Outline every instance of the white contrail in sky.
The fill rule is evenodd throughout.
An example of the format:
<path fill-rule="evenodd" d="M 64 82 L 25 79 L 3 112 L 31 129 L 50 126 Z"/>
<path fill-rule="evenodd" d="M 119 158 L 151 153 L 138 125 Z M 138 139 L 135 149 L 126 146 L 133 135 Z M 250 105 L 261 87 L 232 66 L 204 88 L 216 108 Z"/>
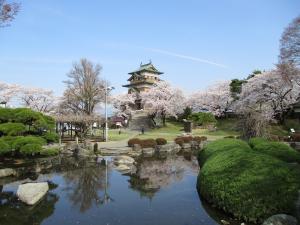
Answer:
<path fill-rule="evenodd" d="M 228 68 L 228 66 L 214 62 L 204 59 L 199 58 L 197 57 L 189 56 L 172 52 L 160 49 L 152 48 L 145 48 L 145 49 L 150 51 L 159 53 L 176 57 L 190 60 L 194 61 L 208 64 L 223 68 Z"/>

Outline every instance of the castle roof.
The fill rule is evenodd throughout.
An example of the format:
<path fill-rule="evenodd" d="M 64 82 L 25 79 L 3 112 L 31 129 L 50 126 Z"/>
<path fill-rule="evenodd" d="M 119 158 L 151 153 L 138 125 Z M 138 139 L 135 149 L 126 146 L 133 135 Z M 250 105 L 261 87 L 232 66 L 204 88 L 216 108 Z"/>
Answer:
<path fill-rule="evenodd" d="M 138 74 L 142 72 L 148 72 L 153 73 L 159 75 L 164 73 L 159 71 L 158 71 L 151 62 L 150 63 L 144 64 L 141 63 L 140 67 L 136 70 L 127 74 L 131 75 Z"/>

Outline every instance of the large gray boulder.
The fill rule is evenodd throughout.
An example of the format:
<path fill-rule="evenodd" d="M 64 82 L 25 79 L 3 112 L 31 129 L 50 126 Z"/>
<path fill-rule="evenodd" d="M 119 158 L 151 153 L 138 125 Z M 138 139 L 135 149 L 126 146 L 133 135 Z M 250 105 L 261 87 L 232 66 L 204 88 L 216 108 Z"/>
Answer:
<path fill-rule="evenodd" d="M 133 164 L 135 161 L 132 157 L 123 155 L 122 156 L 118 156 L 114 157 L 113 162 L 114 160 L 114 163 L 118 165 L 122 164 L 129 165 Z"/>
<path fill-rule="evenodd" d="M 8 168 L 4 168 L 6 169 L 0 169 L 0 178 L 4 177 L 13 176 L 17 175 L 17 173 L 14 169 Z"/>
<path fill-rule="evenodd" d="M 29 205 L 33 205 L 40 201 L 46 194 L 48 192 L 49 188 L 48 184 L 47 182 L 44 182 L 40 183 L 28 183 L 20 185 L 19 186 L 17 191 L 17 195 L 20 200 L 25 203 Z"/>
<path fill-rule="evenodd" d="M 152 157 L 155 153 L 155 148 L 143 148 L 142 151 L 142 155 L 145 157 Z"/>
<path fill-rule="evenodd" d="M 297 219 L 294 217 L 284 214 L 278 214 L 270 217 L 262 224 L 265 225 L 297 225 Z"/>

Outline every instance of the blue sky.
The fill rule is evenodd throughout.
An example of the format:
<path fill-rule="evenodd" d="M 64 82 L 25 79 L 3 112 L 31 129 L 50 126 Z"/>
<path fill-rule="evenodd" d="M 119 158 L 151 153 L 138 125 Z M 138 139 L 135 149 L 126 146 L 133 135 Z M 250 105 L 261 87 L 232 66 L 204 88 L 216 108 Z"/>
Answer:
<path fill-rule="evenodd" d="M 150 58 L 156 67 L 165 73 L 162 78 L 190 92 L 204 88 L 215 81 L 245 77 L 255 69 L 269 69 L 273 67 L 277 60 L 280 36 L 283 30 L 291 20 L 300 14 L 300 0 L 292 0 L 167 0 L 140 1 L 134 0 L 112 0 L 108 1 L 94 0 L 79 1 L 63 0 L 19 0 L 23 3 L 21 11 L 10 27 L 0 29 L 0 80 L 8 82 L 53 89 L 58 95 L 62 93 L 64 89 L 63 81 L 73 62 L 85 57 L 103 66 L 102 76 L 109 80 L 117 88 L 115 92 L 125 92 L 121 85 L 126 83 L 128 73 L 137 68 L 141 62 L 148 62 Z"/>

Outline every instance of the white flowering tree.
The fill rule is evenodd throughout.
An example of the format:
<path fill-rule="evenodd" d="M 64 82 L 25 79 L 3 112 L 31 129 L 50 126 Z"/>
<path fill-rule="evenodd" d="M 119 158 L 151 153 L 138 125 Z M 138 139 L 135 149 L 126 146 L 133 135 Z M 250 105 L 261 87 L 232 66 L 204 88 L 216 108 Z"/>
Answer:
<path fill-rule="evenodd" d="M 22 89 L 23 88 L 19 85 L 15 84 L 9 84 L 4 82 L 0 82 L 0 103 L 4 104 L 5 106 L 10 103 L 11 103 L 12 100 L 17 98 L 19 95 Z"/>
<path fill-rule="evenodd" d="M 250 109 L 257 112 L 261 112 L 267 120 L 277 119 L 281 122 L 283 122 L 286 113 L 293 103 L 297 101 L 299 96 L 300 90 L 299 86 L 294 82 L 286 82 L 282 77 L 280 71 L 276 70 L 272 70 L 258 75 L 250 79 L 242 86 L 242 90 L 239 101 L 236 105 L 236 109 L 241 113 Z"/>
<path fill-rule="evenodd" d="M 136 92 L 135 92 L 128 94 L 129 93 L 123 94 L 119 94 L 111 97 L 110 100 L 110 101 L 115 109 L 116 109 L 118 114 L 126 113 L 126 114 L 130 115 L 132 110 L 133 110 L 136 102 L 136 100 L 140 98 L 138 93 Z"/>
<path fill-rule="evenodd" d="M 54 112 L 57 103 L 57 99 L 54 95 L 53 91 L 40 88 L 31 88 L 23 87 L 20 95 L 21 99 L 21 104 L 26 107 L 36 111 L 48 114 Z"/>
<path fill-rule="evenodd" d="M 170 84 L 164 81 L 161 81 L 147 91 L 140 93 L 140 97 L 145 108 L 148 112 L 152 119 L 157 118 L 161 118 L 164 126 L 166 125 L 166 117 L 171 116 L 177 117 L 177 115 L 182 113 L 185 107 L 185 98 L 181 89 L 172 87 Z"/>
<path fill-rule="evenodd" d="M 225 114 L 230 108 L 233 101 L 230 90 L 230 85 L 231 81 L 222 81 L 216 83 L 205 90 L 194 93 L 190 96 L 186 104 L 191 108 L 193 112 L 197 112 L 206 111 L 213 113 L 216 117 L 220 117 L 225 115 Z"/>

